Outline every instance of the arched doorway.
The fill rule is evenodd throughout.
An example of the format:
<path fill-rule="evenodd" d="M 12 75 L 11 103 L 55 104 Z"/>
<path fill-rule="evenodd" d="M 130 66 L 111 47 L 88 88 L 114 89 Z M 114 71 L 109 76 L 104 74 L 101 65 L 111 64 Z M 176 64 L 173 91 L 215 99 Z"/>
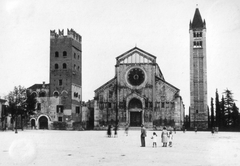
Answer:
<path fill-rule="evenodd" d="M 141 126 L 142 122 L 142 103 L 139 99 L 135 98 L 134 98 L 130 100 L 128 107 L 130 114 L 130 126 Z"/>
<path fill-rule="evenodd" d="M 41 116 L 38 121 L 39 121 L 39 129 L 48 129 L 48 120 L 46 116 Z"/>
<path fill-rule="evenodd" d="M 31 119 L 30 122 L 31 125 L 31 129 L 35 129 L 36 127 L 36 120 L 35 119 Z"/>

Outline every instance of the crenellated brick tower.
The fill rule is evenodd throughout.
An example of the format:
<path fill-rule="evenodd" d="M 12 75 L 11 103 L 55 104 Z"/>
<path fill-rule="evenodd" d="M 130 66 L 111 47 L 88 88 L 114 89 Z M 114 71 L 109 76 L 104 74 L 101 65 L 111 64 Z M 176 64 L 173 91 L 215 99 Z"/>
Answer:
<path fill-rule="evenodd" d="M 59 104 L 56 109 L 57 111 L 58 121 L 69 121 L 71 120 L 76 121 L 80 120 L 81 111 L 82 91 L 82 45 L 81 43 L 82 37 L 72 29 L 67 31 L 67 35 L 64 36 L 64 30 L 59 30 L 58 35 L 54 30 L 50 32 L 50 93 L 50 97 L 55 97 L 60 99 Z"/>

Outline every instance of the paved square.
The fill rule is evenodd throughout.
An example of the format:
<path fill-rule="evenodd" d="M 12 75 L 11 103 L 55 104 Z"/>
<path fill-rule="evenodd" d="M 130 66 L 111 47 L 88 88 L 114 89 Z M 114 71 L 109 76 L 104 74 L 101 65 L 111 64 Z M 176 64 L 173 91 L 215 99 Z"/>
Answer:
<path fill-rule="evenodd" d="M 222 132 L 213 135 L 209 132 L 199 132 L 196 134 L 193 132 L 188 132 L 184 133 L 179 131 L 174 135 L 173 143 L 173 147 L 161 148 L 160 136 L 162 131 L 157 131 L 158 139 L 158 148 L 152 148 L 152 142 L 151 138 L 153 131 L 147 131 L 146 144 L 146 148 L 140 147 L 140 131 L 130 130 L 128 136 L 125 136 L 123 130 L 118 131 L 118 138 L 106 138 L 106 131 L 64 131 L 42 130 L 24 130 L 26 131 L 21 131 L 17 134 L 11 131 L 4 132 L 0 132 L 0 165 L 3 166 L 19 165 L 50 166 L 85 166 L 89 165 L 96 166 L 119 166 L 126 165 L 133 166 L 158 165 L 174 166 L 176 165 L 181 166 L 185 165 L 192 166 L 234 166 L 240 165 L 240 133 Z"/>

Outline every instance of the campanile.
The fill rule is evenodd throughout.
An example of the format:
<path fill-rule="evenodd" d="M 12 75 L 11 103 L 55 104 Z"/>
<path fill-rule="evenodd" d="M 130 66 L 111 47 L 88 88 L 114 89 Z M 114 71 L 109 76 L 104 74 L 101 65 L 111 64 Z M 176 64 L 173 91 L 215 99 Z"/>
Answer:
<path fill-rule="evenodd" d="M 190 40 L 190 107 L 189 111 L 190 121 L 190 127 L 196 127 L 204 129 L 208 127 L 208 117 L 207 94 L 207 77 L 206 54 L 206 23 L 204 19 L 203 21 L 200 12 L 198 8 L 196 8 L 194 16 L 192 21 L 190 20 L 189 28 Z"/>

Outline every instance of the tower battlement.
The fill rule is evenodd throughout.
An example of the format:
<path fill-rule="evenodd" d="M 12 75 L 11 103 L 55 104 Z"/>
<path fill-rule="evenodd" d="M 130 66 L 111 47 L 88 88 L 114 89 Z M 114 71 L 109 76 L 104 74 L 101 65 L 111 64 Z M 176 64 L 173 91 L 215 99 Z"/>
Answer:
<path fill-rule="evenodd" d="M 81 43 L 82 37 L 76 32 L 72 29 L 68 30 L 70 29 L 67 29 L 67 35 L 64 36 L 64 29 L 60 30 L 59 28 L 58 33 L 54 30 L 50 30 L 50 39 L 52 39 L 64 37 L 68 37 L 73 39 L 76 40 L 76 41 Z"/>

